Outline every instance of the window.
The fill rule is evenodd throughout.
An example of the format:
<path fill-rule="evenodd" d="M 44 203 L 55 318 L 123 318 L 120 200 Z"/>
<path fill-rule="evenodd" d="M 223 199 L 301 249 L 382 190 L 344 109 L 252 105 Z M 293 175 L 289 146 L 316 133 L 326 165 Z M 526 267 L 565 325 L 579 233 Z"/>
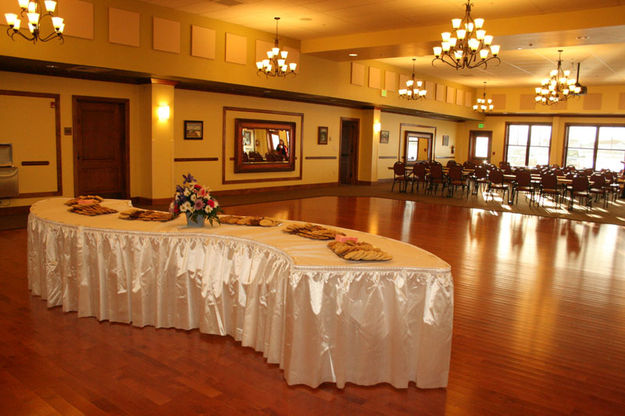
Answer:
<path fill-rule="evenodd" d="M 565 164 L 574 166 L 578 169 L 585 169 L 589 168 L 597 170 L 608 169 L 615 171 L 619 171 L 624 168 L 621 162 L 625 160 L 625 126 L 572 125 L 568 125 L 566 131 L 567 136 L 566 141 L 567 145 L 565 151 Z"/>
<path fill-rule="evenodd" d="M 552 125 L 526 123 L 518 124 L 507 123 L 506 138 L 505 160 L 512 166 L 526 166 L 545 165 L 549 164 L 549 156 Z"/>

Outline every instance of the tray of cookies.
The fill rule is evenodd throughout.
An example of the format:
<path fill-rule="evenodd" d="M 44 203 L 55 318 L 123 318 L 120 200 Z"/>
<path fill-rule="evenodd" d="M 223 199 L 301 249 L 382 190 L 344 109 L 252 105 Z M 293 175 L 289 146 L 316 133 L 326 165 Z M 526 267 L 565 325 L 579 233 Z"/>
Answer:
<path fill-rule="evenodd" d="M 125 211 L 120 212 L 119 217 L 120 219 L 131 220 L 154 221 L 162 222 L 166 222 L 175 219 L 171 213 L 162 211 L 148 210 L 136 208 L 132 208 Z"/>
<path fill-rule="evenodd" d="M 344 259 L 354 261 L 388 261 L 392 259 L 391 255 L 368 243 L 364 242 L 357 242 L 348 240 L 346 241 L 333 241 L 328 243 L 328 246 L 335 254 Z"/>
<path fill-rule="evenodd" d="M 243 225 L 248 226 L 252 226 L 271 227 L 275 226 L 280 225 L 280 222 L 274 219 L 266 217 L 248 216 L 225 215 L 218 217 L 221 224 Z"/>
<path fill-rule="evenodd" d="M 77 214 L 89 216 L 93 216 L 117 213 L 118 211 L 114 209 L 102 206 L 98 203 L 84 204 L 86 203 L 76 203 L 69 208 L 69 211 Z"/>
<path fill-rule="evenodd" d="M 318 240 L 333 240 L 338 235 L 344 235 L 344 233 L 318 225 L 313 224 L 309 223 L 303 224 L 299 224 L 295 223 L 287 226 L 284 230 L 286 233 L 293 234 L 303 237 Z"/>
<path fill-rule="evenodd" d="M 71 206 L 79 204 L 83 205 L 87 205 L 98 204 L 102 202 L 103 198 L 97 195 L 83 195 L 70 199 L 65 202 L 65 205 Z"/>

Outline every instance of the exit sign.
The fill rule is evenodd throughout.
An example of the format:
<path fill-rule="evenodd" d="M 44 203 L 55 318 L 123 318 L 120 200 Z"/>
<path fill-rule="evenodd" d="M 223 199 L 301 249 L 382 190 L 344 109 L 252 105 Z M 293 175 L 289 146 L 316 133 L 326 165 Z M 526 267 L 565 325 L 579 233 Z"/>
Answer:
<path fill-rule="evenodd" d="M 478 126 L 479 129 L 484 128 L 484 123 L 479 123 Z"/>

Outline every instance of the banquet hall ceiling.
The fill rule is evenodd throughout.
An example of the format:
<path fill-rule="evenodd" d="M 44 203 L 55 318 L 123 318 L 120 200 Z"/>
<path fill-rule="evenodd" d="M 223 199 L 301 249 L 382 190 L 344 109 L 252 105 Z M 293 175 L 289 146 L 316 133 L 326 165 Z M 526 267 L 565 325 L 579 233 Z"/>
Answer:
<path fill-rule="evenodd" d="M 301 41 L 301 52 L 338 61 L 372 59 L 400 67 L 409 73 L 413 57 L 417 58 L 416 73 L 450 80 L 467 86 L 478 87 L 486 80 L 490 86 L 536 85 L 557 65 L 558 49 L 563 49 L 563 67 L 568 68 L 581 61 L 580 81 L 587 85 L 624 83 L 625 77 L 625 0 L 474 0 L 472 16 L 486 18 L 485 28 L 502 46 L 501 65 L 489 65 L 486 69 L 458 71 L 439 62 L 432 65 L 432 47 L 440 42 L 440 32 L 450 30 L 450 18 L 464 16 L 464 0 L 163 0 L 145 0 L 148 2 L 272 33 L 275 29 L 273 17 L 280 16 L 280 34 Z M 358 53 L 358 57 L 349 57 L 348 53 Z"/>

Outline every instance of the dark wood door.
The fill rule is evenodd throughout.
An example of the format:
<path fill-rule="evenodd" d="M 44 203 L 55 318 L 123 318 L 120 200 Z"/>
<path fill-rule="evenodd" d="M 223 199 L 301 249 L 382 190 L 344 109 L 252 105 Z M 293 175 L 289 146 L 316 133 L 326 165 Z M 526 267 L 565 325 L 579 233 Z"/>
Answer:
<path fill-rule="evenodd" d="M 478 164 L 485 162 L 490 162 L 491 158 L 491 153 L 492 131 L 470 131 L 469 144 L 469 153 L 468 160 L 472 161 L 473 163 Z"/>
<path fill-rule="evenodd" d="M 339 164 L 339 182 L 342 184 L 356 184 L 358 179 L 357 171 L 358 167 L 358 151 L 359 129 L 359 119 L 351 119 L 341 118 L 341 125 L 340 153 Z"/>
<path fill-rule="evenodd" d="M 74 187 L 75 195 L 98 195 L 109 198 L 125 198 L 129 196 L 128 187 L 128 100 L 105 99 L 86 97 L 74 97 Z"/>

